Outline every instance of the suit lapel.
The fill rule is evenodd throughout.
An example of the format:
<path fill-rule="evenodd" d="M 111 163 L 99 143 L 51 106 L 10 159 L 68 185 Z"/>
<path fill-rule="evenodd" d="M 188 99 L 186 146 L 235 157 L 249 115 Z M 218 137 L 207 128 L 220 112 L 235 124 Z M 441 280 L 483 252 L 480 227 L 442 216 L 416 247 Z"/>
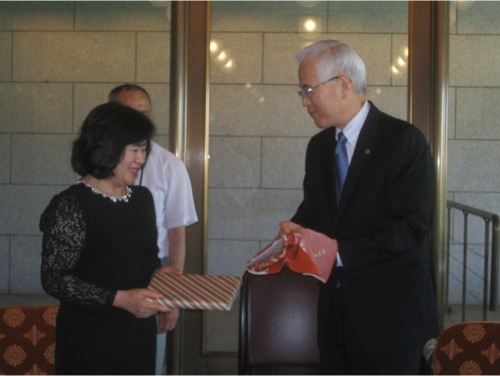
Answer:
<path fill-rule="evenodd" d="M 360 132 L 352 159 L 350 163 L 348 173 L 346 177 L 338 210 L 337 218 L 340 216 L 352 194 L 359 178 L 363 172 L 371 158 L 374 150 L 378 142 L 378 131 L 380 112 L 372 103 L 370 103 L 371 107 L 366 120 Z"/>

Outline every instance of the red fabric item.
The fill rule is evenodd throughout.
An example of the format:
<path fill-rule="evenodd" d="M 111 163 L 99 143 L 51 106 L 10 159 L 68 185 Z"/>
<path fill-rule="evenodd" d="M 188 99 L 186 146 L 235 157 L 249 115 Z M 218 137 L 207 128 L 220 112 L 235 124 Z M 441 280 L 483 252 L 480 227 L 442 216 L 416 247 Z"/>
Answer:
<path fill-rule="evenodd" d="M 245 268 L 252 274 L 274 274 L 279 272 L 286 264 L 292 271 L 306 275 L 310 275 L 318 279 L 324 283 L 329 279 L 336 257 L 338 249 L 336 241 L 322 234 L 309 229 L 307 229 L 299 233 L 295 233 L 283 234 L 275 238 L 274 242 L 263 249 L 249 260 Z"/>

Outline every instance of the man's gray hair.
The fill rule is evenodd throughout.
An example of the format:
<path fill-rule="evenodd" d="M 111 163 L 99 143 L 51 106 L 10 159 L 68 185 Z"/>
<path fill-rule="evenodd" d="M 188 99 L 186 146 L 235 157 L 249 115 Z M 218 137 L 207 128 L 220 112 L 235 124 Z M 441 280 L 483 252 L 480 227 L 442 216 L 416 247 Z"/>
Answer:
<path fill-rule="evenodd" d="M 338 40 L 322 40 L 309 45 L 303 48 L 300 52 L 295 55 L 295 61 L 298 65 L 305 59 L 312 56 L 318 57 L 316 64 L 317 74 L 321 81 L 325 81 L 337 75 L 345 75 L 350 78 L 356 91 L 365 95 L 367 94 L 366 71 L 364 62 L 349 44 Z"/>

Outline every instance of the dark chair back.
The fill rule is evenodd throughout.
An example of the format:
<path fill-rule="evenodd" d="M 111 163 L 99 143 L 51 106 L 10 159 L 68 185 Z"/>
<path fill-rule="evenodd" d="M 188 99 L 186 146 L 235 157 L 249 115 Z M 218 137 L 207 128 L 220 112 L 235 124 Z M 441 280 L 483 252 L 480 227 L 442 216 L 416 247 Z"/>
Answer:
<path fill-rule="evenodd" d="M 317 308 L 319 281 L 312 277 L 295 273 L 284 267 L 280 273 L 269 275 L 254 275 L 246 272 L 243 277 L 240 300 L 239 351 L 239 357 L 238 368 L 239 374 L 319 374 L 319 352 L 317 344 Z"/>

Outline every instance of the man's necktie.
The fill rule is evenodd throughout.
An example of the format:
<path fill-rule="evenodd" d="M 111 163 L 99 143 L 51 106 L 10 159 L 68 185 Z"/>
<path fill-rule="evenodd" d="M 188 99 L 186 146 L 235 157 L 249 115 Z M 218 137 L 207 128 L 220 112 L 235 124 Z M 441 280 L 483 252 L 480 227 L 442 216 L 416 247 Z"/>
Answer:
<path fill-rule="evenodd" d="M 335 152 L 336 159 L 336 186 L 337 202 L 339 202 L 342 189 L 347 173 L 349 165 L 348 157 L 346 148 L 345 143 L 348 141 L 344 134 L 341 131 L 338 135 L 338 141 Z"/>

